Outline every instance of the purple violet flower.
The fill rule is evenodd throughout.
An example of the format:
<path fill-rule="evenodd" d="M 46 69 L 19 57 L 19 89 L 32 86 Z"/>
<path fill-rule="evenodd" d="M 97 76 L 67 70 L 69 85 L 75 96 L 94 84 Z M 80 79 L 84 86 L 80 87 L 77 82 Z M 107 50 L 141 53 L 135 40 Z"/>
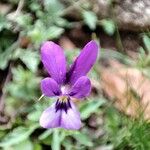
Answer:
<path fill-rule="evenodd" d="M 44 78 L 41 82 L 41 90 L 44 96 L 51 97 L 57 97 L 57 101 L 54 103 L 48 108 L 43 112 L 40 118 L 40 125 L 45 128 L 56 128 L 58 127 L 67 129 L 76 130 L 80 128 L 81 126 L 80 114 L 71 100 L 72 98 L 81 99 L 89 95 L 89 94 L 91 90 L 91 85 L 90 81 L 86 75 L 94 64 L 96 60 L 98 52 L 98 47 L 95 41 L 90 41 L 83 49 L 72 65 L 68 71 L 65 57 L 63 51 L 63 49 L 58 45 L 53 42 L 49 41 L 47 41 L 42 45 L 41 50 L 41 59 L 44 66 L 48 72 L 51 77 Z"/>

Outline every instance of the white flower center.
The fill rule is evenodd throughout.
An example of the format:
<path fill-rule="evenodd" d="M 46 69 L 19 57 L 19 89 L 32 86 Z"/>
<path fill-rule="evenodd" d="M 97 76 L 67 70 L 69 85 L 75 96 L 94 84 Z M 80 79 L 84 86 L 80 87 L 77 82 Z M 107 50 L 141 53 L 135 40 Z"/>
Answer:
<path fill-rule="evenodd" d="M 61 87 L 61 90 L 62 94 L 68 94 L 69 88 L 69 86 L 67 85 L 65 85 Z"/>

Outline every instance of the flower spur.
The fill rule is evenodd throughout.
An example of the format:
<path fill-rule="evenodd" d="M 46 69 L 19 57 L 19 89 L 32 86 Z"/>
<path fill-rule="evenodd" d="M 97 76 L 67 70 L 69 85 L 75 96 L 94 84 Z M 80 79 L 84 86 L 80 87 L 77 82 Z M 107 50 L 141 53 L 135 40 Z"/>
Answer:
<path fill-rule="evenodd" d="M 86 75 L 94 64 L 96 60 L 98 52 L 98 47 L 95 41 L 90 41 L 83 49 L 79 55 L 71 66 L 69 70 L 67 70 L 67 66 L 65 56 L 61 47 L 53 42 L 49 41 L 47 41 L 42 45 L 41 50 L 41 59 L 43 64 L 45 68 L 48 72 L 50 76 L 46 78 L 41 81 L 41 90 L 44 96 L 51 97 L 57 97 L 57 101 L 55 102 L 48 108 L 43 112 L 40 118 L 40 125 L 45 128 L 62 128 L 74 130 L 78 130 L 81 126 L 81 122 L 80 115 L 79 111 L 76 108 L 71 99 L 74 98 L 78 99 L 82 99 L 88 96 L 91 90 L 91 85 L 90 81 Z"/>

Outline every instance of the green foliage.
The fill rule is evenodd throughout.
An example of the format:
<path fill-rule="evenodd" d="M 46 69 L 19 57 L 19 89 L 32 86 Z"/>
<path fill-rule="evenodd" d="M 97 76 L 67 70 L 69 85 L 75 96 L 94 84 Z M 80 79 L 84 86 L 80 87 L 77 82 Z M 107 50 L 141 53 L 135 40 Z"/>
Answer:
<path fill-rule="evenodd" d="M 1 33 L 2 36 L 0 36 L 0 44 L 1 42 L 0 47 L 0 69 L 5 69 L 8 65 L 9 61 L 11 58 L 11 56 L 13 52 L 17 45 L 17 42 L 15 42 L 15 37 L 14 39 L 15 35 L 11 32 L 6 30 L 3 30 Z"/>
<path fill-rule="evenodd" d="M 29 70 L 35 73 L 37 71 L 39 62 L 39 56 L 37 52 L 38 51 L 32 51 L 28 49 L 28 51 L 21 49 L 17 49 L 18 51 L 18 55 L 20 52 L 20 56 L 19 57 L 22 61 L 28 68 Z"/>
<path fill-rule="evenodd" d="M 35 74 L 29 71 L 24 69 L 20 66 L 18 68 L 14 68 L 12 71 L 13 75 L 13 81 L 9 83 L 9 84 L 6 88 L 12 97 L 20 99 L 31 100 L 29 99 L 34 99 L 36 97 L 38 90 L 38 86 L 40 79 L 40 78 L 35 77 Z"/>
<path fill-rule="evenodd" d="M 89 27 L 90 29 L 94 30 L 96 27 L 97 22 L 97 18 L 96 14 L 92 11 L 83 11 L 82 13 L 84 21 Z"/>
<path fill-rule="evenodd" d="M 135 150 L 143 150 L 150 149 L 150 145 L 149 141 L 150 136 L 149 132 L 147 132 L 150 128 L 150 127 L 149 123 L 148 123 L 141 118 L 139 118 L 136 120 L 131 120 L 131 119 L 119 114 L 115 109 L 109 108 L 109 110 L 107 110 L 107 115 L 105 125 L 105 129 L 107 132 L 107 133 L 104 138 L 106 143 L 109 142 L 113 143 L 114 148 L 118 150 L 132 149 Z"/>
<path fill-rule="evenodd" d="M 4 136 L 6 137 L 0 142 L 0 147 L 8 147 L 13 145 L 18 144 L 23 141 L 27 139 L 30 135 L 38 126 L 39 125 L 35 125 L 28 128 L 26 127 L 21 127 L 21 126 L 15 129 L 11 132 L 6 135 L 8 136 Z"/>
<path fill-rule="evenodd" d="M 49 129 L 45 131 L 39 136 L 39 140 L 44 140 L 45 139 L 52 134 L 53 130 L 52 132 L 52 129 Z"/>
<path fill-rule="evenodd" d="M 33 29 L 28 32 L 28 36 L 31 38 L 32 42 L 36 44 L 37 45 L 38 45 L 44 41 L 46 41 L 48 39 L 54 39 L 61 35 L 64 31 L 64 29 L 60 27 L 55 26 L 51 26 L 47 28 L 43 23 L 44 22 L 38 21 L 37 21 L 34 26 Z"/>
<path fill-rule="evenodd" d="M 135 66 L 142 70 L 143 73 L 149 77 L 150 70 L 149 65 L 150 67 L 150 39 L 148 35 L 148 33 L 147 35 L 146 33 L 142 35 L 142 38 L 144 46 L 139 48 L 139 52 L 137 61 L 135 65 L 137 65 Z"/>
<path fill-rule="evenodd" d="M 147 51 L 150 52 L 150 37 L 148 35 L 144 34 L 143 37 L 143 42 Z"/>
<path fill-rule="evenodd" d="M 22 14 L 18 16 L 15 18 L 17 20 L 14 20 L 20 28 L 26 28 L 30 26 L 32 21 L 32 19 L 30 15 L 31 14 L 25 13 L 27 14 Z"/>
<path fill-rule="evenodd" d="M 46 11 L 47 11 L 51 14 L 52 14 L 53 17 L 57 15 L 59 15 L 59 14 L 64 8 L 63 4 L 58 0 L 54 0 L 48 1 L 50 0 L 45 0 L 44 3 L 44 4 Z"/>
<path fill-rule="evenodd" d="M 113 20 L 109 19 L 105 19 L 101 21 L 100 24 L 106 33 L 111 36 L 115 33 L 116 29 L 116 26 Z"/>
<path fill-rule="evenodd" d="M 86 101 L 80 105 L 81 118 L 84 119 L 86 119 L 90 117 L 92 113 L 96 113 L 98 111 L 99 107 L 103 105 L 105 102 L 106 101 L 102 98 L 98 98 L 93 100 L 91 99 Z"/>
<path fill-rule="evenodd" d="M 84 133 L 76 133 L 78 134 L 74 134 L 73 137 L 81 144 L 85 146 L 92 147 L 93 145 L 93 144 L 90 137 Z"/>
<path fill-rule="evenodd" d="M 147 68 L 145 67 L 149 66 L 150 62 L 150 57 L 148 57 L 144 49 L 141 47 L 139 50 L 139 55 L 137 63 L 137 66 L 140 68 Z"/>
<path fill-rule="evenodd" d="M 0 14 L 0 32 L 4 29 L 10 29 L 11 25 L 9 21 L 3 16 Z"/>
<path fill-rule="evenodd" d="M 20 143 L 10 147 L 6 147 L 6 150 L 8 149 L 15 150 L 33 150 L 33 143 L 29 140 L 31 139 L 28 139 L 22 142 L 20 142 Z M 4 147 L 4 149 L 5 149 L 5 148 Z"/>

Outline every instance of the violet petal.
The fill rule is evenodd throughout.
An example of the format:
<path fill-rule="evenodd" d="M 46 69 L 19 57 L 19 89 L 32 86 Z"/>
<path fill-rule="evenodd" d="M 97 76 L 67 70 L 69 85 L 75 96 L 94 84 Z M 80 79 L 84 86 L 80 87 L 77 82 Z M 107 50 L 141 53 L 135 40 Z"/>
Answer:
<path fill-rule="evenodd" d="M 41 90 L 43 94 L 44 95 L 48 97 L 57 96 L 61 94 L 61 92 L 59 86 L 55 80 L 51 78 L 47 78 L 49 77 L 46 78 L 41 81 Z"/>
<path fill-rule="evenodd" d="M 82 76 L 85 76 L 87 74 L 94 64 L 96 60 L 98 53 L 98 46 L 95 41 L 90 41 L 90 42 L 86 44 L 86 45 L 83 49 L 80 54 L 75 61 L 71 67 L 70 71 L 68 73 L 69 82 L 72 84 L 74 84 L 77 79 Z"/>
<path fill-rule="evenodd" d="M 53 42 L 49 41 L 48 41 L 44 43 L 41 48 L 41 56 L 42 62 L 44 66 L 47 70 L 51 77 L 56 80 L 58 84 L 62 84 L 65 80 L 66 74 L 66 61 L 63 50 L 61 47 Z"/>
<path fill-rule="evenodd" d="M 78 99 L 84 98 L 85 97 L 89 95 L 91 90 L 91 83 L 89 79 L 85 76 L 83 76 L 79 78 L 75 83 L 71 89 L 71 92 L 70 90 L 69 95 Z"/>
<path fill-rule="evenodd" d="M 63 128 L 71 130 L 77 130 L 81 128 L 81 125 L 80 114 L 74 105 L 73 102 L 70 101 L 71 107 L 71 108 L 67 110 L 67 114 L 63 109 L 61 116 L 61 128 Z"/>
<path fill-rule="evenodd" d="M 61 112 L 62 111 L 57 111 L 56 113 L 55 107 L 56 103 L 52 104 L 52 106 L 46 109 L 42 114 L 40 118 L 40 125 L 44 128 L 55 128 L 60 126 Z"/>

